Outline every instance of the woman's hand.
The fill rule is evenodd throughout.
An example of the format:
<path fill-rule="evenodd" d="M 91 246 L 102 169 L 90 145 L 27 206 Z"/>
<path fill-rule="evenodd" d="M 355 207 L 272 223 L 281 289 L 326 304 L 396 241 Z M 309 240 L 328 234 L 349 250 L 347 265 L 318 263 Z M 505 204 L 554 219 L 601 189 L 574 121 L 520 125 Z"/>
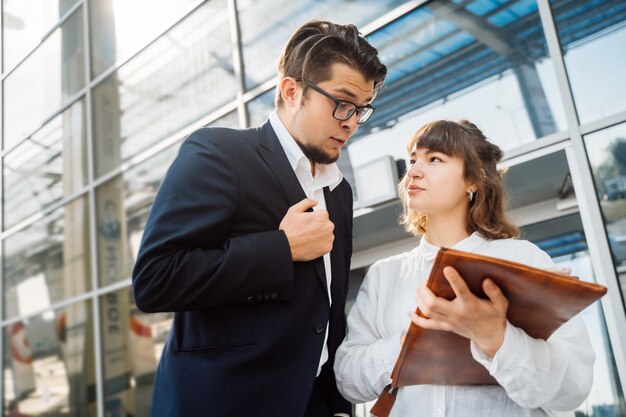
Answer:
<path fill-rule="evenodd" d="M 443 330 L 450 331 L 472 340 L 487 354 L 493 357 L 503 344 L 506 325 L 506 313 L 508 306 L 508 301 L 497 286 L 488 278 L 483 281 L 483 290 L 489 299 L 485 300 L 477 297 L 470 291 L 460 274 L 453 267 L 445 267 L 444 274 L 457 297 L 450 301 L 436 296 L 431 290 L 427 288 L 425 280 L 420 283 L 416 292 L 416 298 L 420 310 L 427 318 L 420 317 L 414 312 L 410 312 L 409 315 L 415 324 L 426 329 Z"/>

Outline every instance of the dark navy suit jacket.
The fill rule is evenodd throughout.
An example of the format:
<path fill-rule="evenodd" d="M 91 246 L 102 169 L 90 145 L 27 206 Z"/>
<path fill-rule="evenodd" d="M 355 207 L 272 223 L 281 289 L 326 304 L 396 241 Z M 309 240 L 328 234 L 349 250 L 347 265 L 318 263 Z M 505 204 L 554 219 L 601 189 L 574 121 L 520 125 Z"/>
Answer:
<path fill-rule="evenodd" d="M 332 274 L 332 307 L 329 303 L 322 257 L 310 262 L 292 262 L 287 236 L 278 227 L 288 208 L 306 197 L 270 124 L 266 122 L 261 128 L 253 129 L 202 128 L 188 137 L 162 183 L 147 223 L 133 274 L 134 298 L 139 309 L 146 312 L 175 311 L 174 322 L 156 374 L 151 416 L 243 416 L 299 417 L 304 415 L 315 380 L 326 328 L 329 321 L 329 358 L 317 382 L 325 398 L 313 414 L 322 416 L 342 412 L 350 413 L 350 404 L 341 397 L 336 388 L 332 367 L 335 351 L 345 335 L 345 304 L 352 247 L 352 195 L 350 185 L 344 180 L 331 192 L 327 187 L 324 191 L 329 216 L 334 225 L 335 238 L 331 254 Z"/>

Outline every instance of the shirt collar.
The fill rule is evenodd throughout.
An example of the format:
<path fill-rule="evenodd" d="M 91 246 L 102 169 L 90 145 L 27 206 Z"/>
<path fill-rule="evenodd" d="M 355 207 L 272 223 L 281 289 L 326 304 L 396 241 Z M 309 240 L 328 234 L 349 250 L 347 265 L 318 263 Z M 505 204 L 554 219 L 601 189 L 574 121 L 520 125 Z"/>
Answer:
<path fill-rule="evenodd" d="M 450 248 L 467 252 L 472 252 L 480 245 L 488 240 L 477 232 L 473 232 L 471 235 L 453 245 L 453 246 Z M 426 260 L 430 261 L 434 260 L 440 247 L 434 245 L 427 241 L 425 234 L 421 238 L 420 243 L 417 249 Z"/>
<path fill-rule="evenodd" d="M 269 115 L 269 120 L 287 157 L 292 168 L 296 174 L 307 172 L 309 176 L 311 172 L 310 161 L 306 158 L 304 154 L 281 120 L 276 111 L 272 111 Z M 316 164 L 316 174 L 313 180 L 322 187 L 328 186 L 331 191 L 342 182 L 343 176 L 336 163 L 330 164 Z"/>

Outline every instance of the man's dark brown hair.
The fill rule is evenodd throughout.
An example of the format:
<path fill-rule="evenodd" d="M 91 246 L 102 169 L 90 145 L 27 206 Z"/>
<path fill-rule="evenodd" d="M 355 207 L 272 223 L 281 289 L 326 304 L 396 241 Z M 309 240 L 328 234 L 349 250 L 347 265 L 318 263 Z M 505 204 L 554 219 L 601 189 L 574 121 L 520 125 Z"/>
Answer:
<path fill-rule="evenodd" d="M 331 69 L 332 64 L 339 63 L 345 64 L 360 72 L 367 81 L 374 81 L 374 98 L 382 85 L 387 72 L 386 66 L 380 62 L 377 49 L 370 45 L 354 25 L 341 25 L 326 21 L 313 20 L 304 24 L 294 32 L 285 47 L 279 60 L 278 67 L 280 78 L 291 77 L 299 80 L 304 79 L 316 84 L 332 78 Z M 276 107 L 282 106 L 282 98 L 277 88 Z M 305 84 L 304 91 L 305 96 L 308 88 Z"/>

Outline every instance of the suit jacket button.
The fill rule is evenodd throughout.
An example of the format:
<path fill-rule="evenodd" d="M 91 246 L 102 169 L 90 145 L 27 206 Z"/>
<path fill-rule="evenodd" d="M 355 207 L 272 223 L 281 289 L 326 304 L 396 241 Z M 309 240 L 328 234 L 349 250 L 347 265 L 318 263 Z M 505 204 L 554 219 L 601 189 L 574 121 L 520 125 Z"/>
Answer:
<path fill-rule="evenodd" d="M 270 295 L 269 293 L 265 293 L 263 296 L 264 300 L 268 300 L 270 299 Z"/>
<path fill-rule="evenodd" d="M 250 296 L 248 297 L 247 297 L 246 301 L 248 302 L 252 302 L 254 301 L 254 297 Z"/>
<path fill-rule="evenodd" d="M 317 334 L 321 334 L 325 331 L 325 327 L 320 323 L 316 323 L 315 329 L 315 333 Z"/>
<path fill-rule="evenodd" d="M 255 297 L 257 301 L 261 301 L 263 298 L 261 294 L 257 294 Z"/>
<path fill-rule="evenodd" d="M 271 299 L 277 299 L 278 297 L 278 293 L 276 292 L 271 292 L 270 297 L 271 295 Z"/>

